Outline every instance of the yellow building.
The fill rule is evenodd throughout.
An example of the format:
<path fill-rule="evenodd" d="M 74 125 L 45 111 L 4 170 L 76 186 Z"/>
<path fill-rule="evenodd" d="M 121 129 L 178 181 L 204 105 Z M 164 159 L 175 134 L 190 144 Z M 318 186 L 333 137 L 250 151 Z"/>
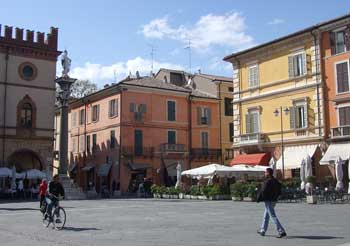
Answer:
<path fill-rule="evenodd" d="M 224 58 L 224 60 L 233 63 L 233 106 L 234 140 L 233 147 L 235 155 L 239 154 L 266 153 L 272 157 L 277 163 L 277 168 L 285 171 L 285 177 L 298 176 L 301 163 L 308 154 L 312 159 L 313 175 L 317 175 L 320 170 L 318 162 L 319 161 L 324 133 L 322 96 L 323 92 L 320 73 L 319 42 L 317 35 L 313 33 L 313 27 L 252 48 L 241 52 L 235 53 Z M 283 140 L 284 154 L 282 159 L 282 138 Z"/>

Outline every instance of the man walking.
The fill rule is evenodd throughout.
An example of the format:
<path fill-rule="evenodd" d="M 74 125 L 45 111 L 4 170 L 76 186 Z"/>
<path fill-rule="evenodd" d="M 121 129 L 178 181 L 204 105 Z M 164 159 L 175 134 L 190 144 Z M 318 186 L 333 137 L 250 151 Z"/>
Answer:
<path fill-rule="evenodd" d="M 265 172 L 265 176 L 266 180 L 265 180 L 259 193 L 257 201 L 259 202 L 263 201 L 265 206 L 265 210 L 261 227 L 261 228 L 256 232 L 262 236 L 265 236 L 265 232 L 267 231 L 270 217 L 273 222 L 277 228 L 278 234 L 277 238 L 282 238 L 287 236 L 285 230 L 279 221 L 277 217 L 274 209 L 278 198 L 281 193 L 281 185 L 273 176 L 273 169 L 267 168 Z"/>

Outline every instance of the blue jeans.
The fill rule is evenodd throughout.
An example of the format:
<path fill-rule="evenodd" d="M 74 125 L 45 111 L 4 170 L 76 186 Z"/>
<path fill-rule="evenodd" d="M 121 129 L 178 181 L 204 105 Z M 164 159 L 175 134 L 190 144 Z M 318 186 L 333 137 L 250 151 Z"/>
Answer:
<path fill-rule="evenodd" d="M 52 216 L 52 208 L 58 206 L 58 200 L 54 198 L 52 199 L 51 199 L 47 197 L 45 198 L 47 205 L 47 211 L 48 215 Z"/>
<path fill-rule="evenodd" d="M 285 232 L 285 230 L 279 221 L 276 215 L 275 211 L 274 207 L 275 209 L 276 202 L 268 201 L 264 201 L 265 209 L 263 220 L 261 227 L 261 232 L 265 232 L 267 231 L 270 217 L 271 217 L 271 219 L 276 226 L 279 233 Z"/>

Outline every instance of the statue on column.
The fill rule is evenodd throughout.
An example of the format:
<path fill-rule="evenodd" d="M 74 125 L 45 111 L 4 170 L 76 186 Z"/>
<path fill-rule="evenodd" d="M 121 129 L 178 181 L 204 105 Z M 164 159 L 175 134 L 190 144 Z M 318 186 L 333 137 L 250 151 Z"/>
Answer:
<path fill-rule="evenodd" d="M 68 72 L 69 74 L 71 64 L 71 60 L 68 56 L 68 54 L 67 50 L 64 50 L 64 51 L 61 57 L 61 62 L 63 70 L 62 71 L 62 77 L 69 77 Z"/>

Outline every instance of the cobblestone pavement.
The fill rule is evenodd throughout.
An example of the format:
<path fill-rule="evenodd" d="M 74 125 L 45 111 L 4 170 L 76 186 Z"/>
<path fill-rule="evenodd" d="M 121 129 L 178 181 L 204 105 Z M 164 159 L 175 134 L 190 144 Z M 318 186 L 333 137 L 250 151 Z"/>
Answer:
<path fill-rule="evenodd" d="M 262 204 L 243 202 L 219 201 L 151 200 L 128 199 L 130 200 L 100 200 L 78 201 L 64 201 L 60 203 L 67 210 L 67 221 L 65 230 L 59 231 L 43 227 L 40 214 L 37 208 L 39 203 L 0 203 L 0 246 L 15 246 L 22 245 L 26 246 L 57 245 L 73 246 L 78 245 L 88 246 L 93 245 L 99 246 L 110 245 L 130 245 L 134 246 L 143 245 L 177 246 L 188 245 L 240 245 L 244 246 L 257 245 L 323 245 L 327 246 L 346 245 L 350 246 L 350 205 L 317 205 L 295 204 L 277 204 L 277 213 L 288 234 L 287 239 L 276 239 L 275 227 L 271 226 L 265 238 L 255 234 L 260 224 L 263 211 Z"/>

